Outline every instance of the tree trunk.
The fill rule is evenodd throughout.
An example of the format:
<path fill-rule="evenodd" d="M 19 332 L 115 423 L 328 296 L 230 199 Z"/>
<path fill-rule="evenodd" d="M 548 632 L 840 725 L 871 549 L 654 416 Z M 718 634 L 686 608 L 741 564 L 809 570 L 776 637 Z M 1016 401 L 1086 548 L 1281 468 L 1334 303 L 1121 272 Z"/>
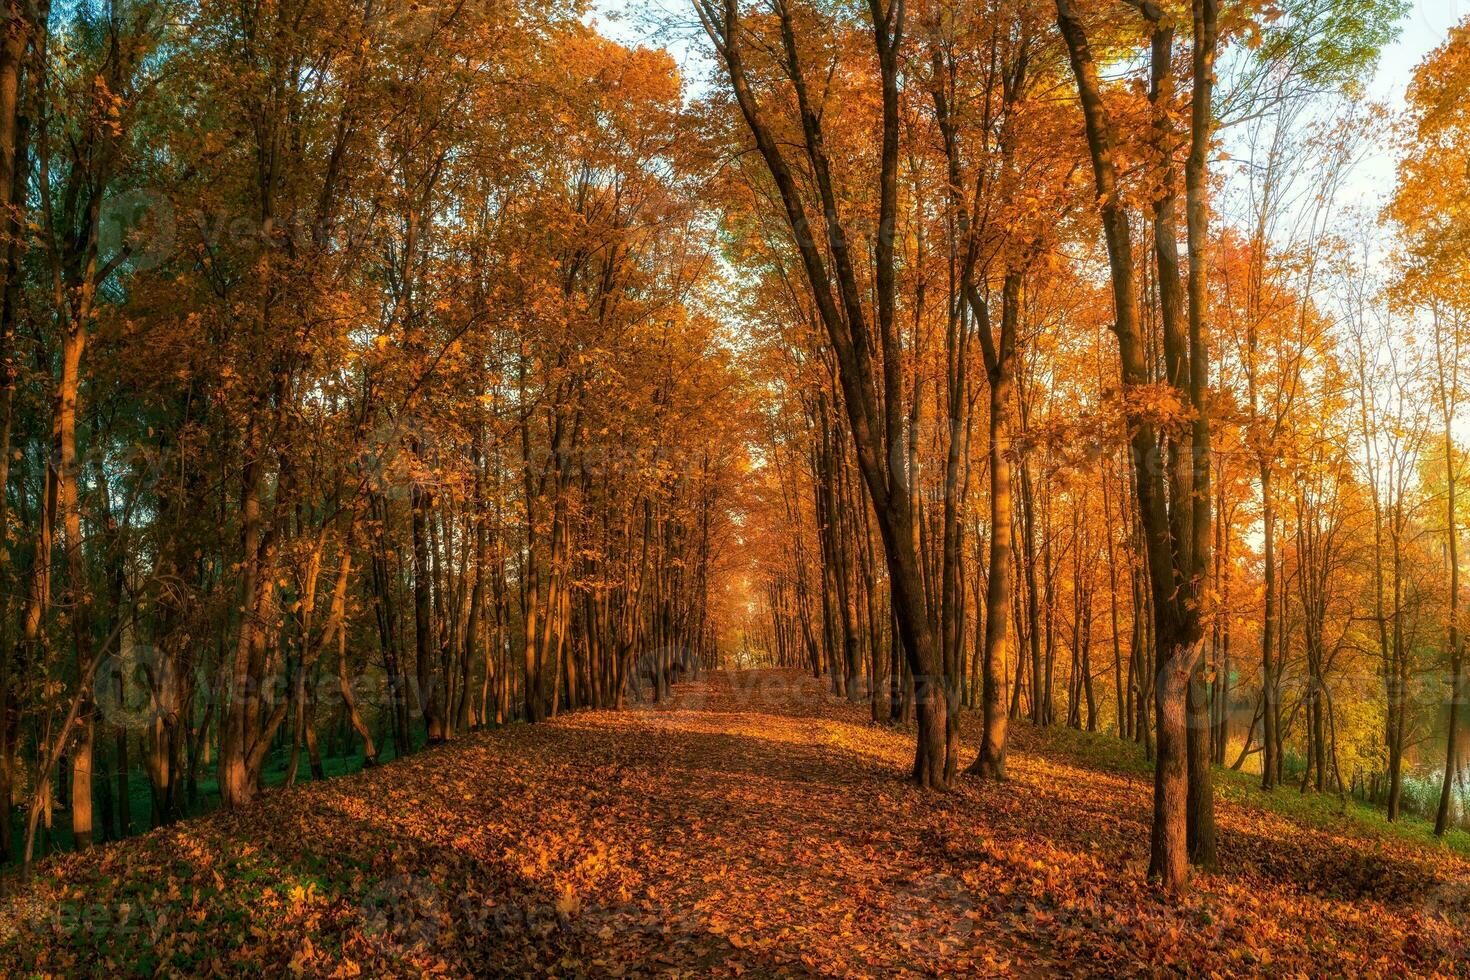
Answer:
<path fill-rule="evenodd" d="M 1010 274 L 1004 284 L 1002 340 L 990 378 L 989 457 L 990 479 L 990 521 L 989 566 L 985 613 L 985 637 L 982 684 L 982 740 L 979 754 L 968 772 L 982 777 L 999 780 L 1005 779 L 1005 751 L 1008 725 L 1004 671 L 1010 652 L 1013 533 L 1012 479 L 1010 449 L 1011 354 L 1006 340 L 1014 335 L 1020 287 L 1019 275 Z"/>

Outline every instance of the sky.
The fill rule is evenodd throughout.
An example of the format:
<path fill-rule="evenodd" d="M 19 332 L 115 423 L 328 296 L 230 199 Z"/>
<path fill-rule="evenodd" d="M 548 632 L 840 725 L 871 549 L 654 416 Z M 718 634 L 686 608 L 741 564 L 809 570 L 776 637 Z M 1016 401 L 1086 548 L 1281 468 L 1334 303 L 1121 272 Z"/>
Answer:
<path fill-rule="evenodd" d="M 1470 14 L 1470 0 L 1415 0 L 1413 9 L 1403 22 L 1400 39 L 1384 51 L 1374 88 L 1374 95 L 1395 104 L 1401 102 L 1404 91 L 1416 65 L 1448 36 L 1450 28 Z"/>
<path fill-rule="evenodd" d="M 1451 27 L 1470 15 L 1470 0 L 1413 0 L 1412 8 L 1401 25 L 1401 37 L 1384 51 L 1373 89 L 1374 96 L 1392 104 L 1399 104 L 1416 65 L 1432 50 L 1446 38 Z M 680 0 L 593 0 L 593 16 L 603 32 L 623 42 L 670 47 L 681 60 L 688 56 L 687 39 L 656 36 L 651 23 L 671 14 L 677 19 L 692 21 L 692 15 Z"/>
<path fill-rule="evenodd" d="M 1447 39 L 1451 27 L 1470 15 L 1470 0 L 1413 0 L 1413 8 L 1400 24 L 1400 37 L 1382 52 L 1378 68 L 1369 92 L 1370 96 L 1394 110 L 1403 108 L 1405 93 L 1416 68 L 1427 55 Z M 1347 187 L 1358 192 L 1360 203 L 1382 199 L 1395 182 L 1396 156 L 1386 147 L 1385 152 L 1372 154 L 1358 164 Z"/>
<path fill-rule="evenodd" d="M 684 69 L 686 80 L 698 90 L 708 71 L 703 35 L 693 15 L 689 0 L 592 0 L 592 12 L 587 16 L 605 34 L 627 44 L 667 48 Z M 1470 0 L 1412 0 L 1410 10 L 1401 22 L 1399 37 L 1383 51 L 1367 95 L 1393 112 L 1403 108 L 1405 93 L 1417 65 L 1447 38 L 1451 27 L 1470 16 Z M 1368 150 L 1356 163 L 1345 181 L 1341 203 L 1363 213 L 1376 213 L 1396 181 L 1397 158 L 1394 147 L 1386 145 Z"/>
<path fill-rule="evenodd" d="M 685 70 L 686 79 L 698 87 L 709 68 L 704 61 L 704 40 L 693 17 L 688 0 L 593 0 L 593 11 L 589 16 L 602 32 L 625 43 L 668 48 Z M 1451 27 L 1470 16 L 1470 0 L 1412 0 L 1411 9 L 1400 24 L 1400 37 L 1382 52 L 1377 72 L 1369 88 L 1369 96 L 1394 111 L 1400 109 L 1416 66 L 1447 38 Z M 1360 158 L 1345 182 L 1343 202 L 1369 214 L 1376 211 L 1395 182 L 1397 160 L 1393 146 L 1371 149 Z"/>

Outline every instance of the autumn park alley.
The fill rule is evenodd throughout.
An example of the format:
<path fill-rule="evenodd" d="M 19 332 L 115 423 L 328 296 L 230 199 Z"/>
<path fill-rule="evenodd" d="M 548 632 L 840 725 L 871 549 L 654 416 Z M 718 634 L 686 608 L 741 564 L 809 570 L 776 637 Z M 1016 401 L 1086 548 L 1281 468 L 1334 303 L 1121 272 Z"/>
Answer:
<path fill-rule="evenodd" d="M 1470 308 L 1470 0 L 0 0 L 0 977 L 1470 976 Z"/>

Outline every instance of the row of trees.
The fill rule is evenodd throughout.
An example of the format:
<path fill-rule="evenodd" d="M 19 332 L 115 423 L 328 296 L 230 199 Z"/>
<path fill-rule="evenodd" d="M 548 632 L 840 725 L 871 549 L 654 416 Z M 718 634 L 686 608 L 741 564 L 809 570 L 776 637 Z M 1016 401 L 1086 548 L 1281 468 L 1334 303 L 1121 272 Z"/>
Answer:
<path fill-rule="evenodd" d="M 755 640 L 781 663 L 831 675 L 833 690 L 870 701 L 873 719 L 917 717 L 916 781 L 937 788 L 956 779 L 957 709 L 978 711 L 981 746 L 973 774 L 1003 779 L 1007 725 L 1019 719 L 1112 731 L 1144 744 L 1156 763 L 1152 872 L 1178 890 L 1192 864 L 1214 864 L 1212 767 L 1251 765 L 1267 790 L 1290 778 L 1307 790 L 1362 793 L 1399 818 L 1410 769 L 1437 781 L 1439 831 L 1464 814 L 1452 790 L 1465 765 L 1457 495 L 1463 410 L 1465 117 L 1460 99 L 1470 37 L 1464 26 L 1418 70 L 1406 119 L 1394 120 L 1362 99 L 1362 85 L 1403 11 L 1402 4 L 1014 1 L 962 5 L 875 0 L 861 7 L 703 0 L 696 7 L 717 56 L 720 89 L 709 101 L 737 161 L 726 185 L 728 250 L 751 284 L 746 300 L 767 407 L 762 513 L 773 532 L 762 551 L 763 619 Z M 1398 188 L 1379 217 L 1347 204 L 1359 158 L 1400 135 L 1408 142 Z"/>
<path fill-rule="evenodd" d="M 230 807 L 339 753 L 374 761 L 487 724 L 652 696 L 717 655 L 738 624 L 778 662 L 811 670 L 881 721 L 916 720 L 915 782 L 939 790 L 959 779 L 962 707 L 979 713 L 978 777 L 1004 779 L 1008 725 L 1065 723 L 1139 740 L 1157 760 L 1152 870 L 1173 890 L 1214 857 L 1212 767 L 1252 764 L 1263 782 L 1379 798 L 1396 819 L 1414 770 L 1439 776 L 1439 829 L 1464 816 L 1453 791 L 1466 737 L 1457 518 L 1468 231 L 1464 228 L 1470 30 L 1462 28 L 1420 70 L 1402 122 L 1365 107 L 1360 85 L 1403 7 L 1397 0 L 983 0 L 874 0 L 839 6 L 794 0 L 693 0 L 715 61 L 714 83 L 692 104 L 668 55 L 611 43 L 559 2 L 383 4 L 370 0 L 8 2 L 0 54 L 0 183 L 7 231 L 0 263 L 0 800 L 26 803 L 26 856 L 61 805 L 77 845 L 129 830 L 136 767 L 146 774 L 152 822 L 173 820 L 209 791 Z M 1409 145 L 1385 219 L 1392 255 L 1341 202 L 1357 159 L 1393 126 Z"/>
<path fill-rule="evenodd" d="M 246 803 L 264 786 L 270 760 L 323 775 L 319 731 L 370 763 L 479 726 L 666 694 L 671 681 L 713 655 L 715 573 L 732 535 L 727 499 L 744 465 L 742 384 L 713 301 L 720 286 L 679 77 L 665 53 L 625 49 L 584 26 L 572 5 L 288 0 L 268 4 L 111 0 L 58 5 L 8 2 L 0 75 L 0 186 L 9 196 L 0 326 L 0 526 L 4 612 L 0 632 L 0 842 L 12 856 L 10 801 L 27 803 L 26 859 L 60 803 L 77 846 L 127 832 L 140 752 L 155 825 L 184 813 L 213 776 L 224 806 Z"/>

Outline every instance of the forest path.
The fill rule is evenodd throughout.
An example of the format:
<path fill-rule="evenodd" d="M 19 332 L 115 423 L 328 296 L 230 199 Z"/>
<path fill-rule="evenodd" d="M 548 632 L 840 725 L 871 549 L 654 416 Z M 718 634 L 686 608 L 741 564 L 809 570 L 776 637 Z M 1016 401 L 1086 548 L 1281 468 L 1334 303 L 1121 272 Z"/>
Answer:
<path fill-rule="evenodd" d="M 1220 804 L 1223 874 L 1203 876 L 1188 902 L 1172 906 L 1146 883 L 1148 775 L 1083 760 L 1088 738 L 1018 730 L 1009 783 L 993 786 L 966 777 L 952 794 L 922 794 L 905 782 L 912 735 L 867 724 L 865 706 L 836 701 L 818 681 L 784 671 L 719 674 L 679 687 L 671 704 L 565 715 L 549 723 L 478 733 L 360 775 L 274 792 L 241 813 L 217 814 L 44 865 L 38 882 L 0 906 L 0 970 L 99 973 L 382 975 L 733 976 L 1150 973 L 1169 967 L 1226 974 L 1467 972 L 1466 863 L 1412 844 L 1365 834 L 1354 827 L 1308 828 L 1249 804 Z"/>

